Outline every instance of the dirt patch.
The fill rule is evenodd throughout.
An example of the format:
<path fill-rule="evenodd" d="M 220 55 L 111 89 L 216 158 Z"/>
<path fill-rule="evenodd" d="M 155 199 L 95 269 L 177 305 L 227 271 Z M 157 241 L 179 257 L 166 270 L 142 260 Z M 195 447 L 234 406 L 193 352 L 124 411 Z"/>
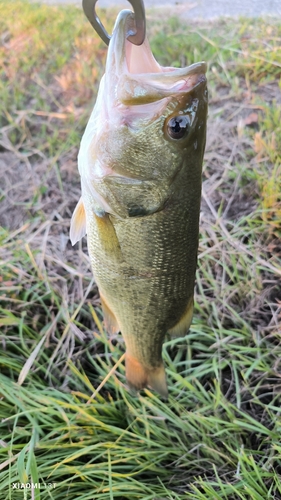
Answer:
<path fill-rule="evenodd" d="M 47 160 L 31 162 L 25 161 L 20 154 L 18 155 L 12 152 L 4 152 L 0 154 L 0 186 L 2 198 L 0 212 L 0 225 L 12 231 L 18 229 L 25 223 L 39 215 L 44 219 L 54 220 L 59 218 L 63 219 L 70 216 L 71 211 L 79 197 L 79 176 L 77 170 L 76 151 L 69 155 L 61 159 L 60 175 L 64 186 L 64 191 L 61 190 L 60 181 L 54 169 L 50 169 L 50 166 Z"/>
<path fill-rule="evenodd" d="M 2 198 L 0 210 L 0 225 L 10 230 L 15 230 L 24 224 L 31 216 L 30 209 L 32 205 L 32 201 L 41 185 L 42 173 L 46 168 L 46 164 L 29 165 L 13 152 L 2 152 L 0 155 L 0 180 L 1 198 Z"/>

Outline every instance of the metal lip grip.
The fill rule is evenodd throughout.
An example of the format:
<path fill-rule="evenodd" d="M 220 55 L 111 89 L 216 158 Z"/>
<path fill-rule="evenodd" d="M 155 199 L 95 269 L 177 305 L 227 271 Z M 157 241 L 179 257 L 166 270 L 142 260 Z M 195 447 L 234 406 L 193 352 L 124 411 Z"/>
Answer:
<path fill-rule="evenodd" d="M 145 10 L 143 0 L 128 0 L 131 4 L 133 8 L 134 12 L 135 31 L 130 31 L 127 35 L 128 40 L 135 45 L 141 45 L 145 38 L 146 27 L 145 14 Z M 83 0 L 82 3 L 83 9 L 86 16 L 93 27 L 103 41 L 108 45 L 111 37 L 108 33 L 97 15 L 95 10 L 95 6 L 98 0 Z"/>

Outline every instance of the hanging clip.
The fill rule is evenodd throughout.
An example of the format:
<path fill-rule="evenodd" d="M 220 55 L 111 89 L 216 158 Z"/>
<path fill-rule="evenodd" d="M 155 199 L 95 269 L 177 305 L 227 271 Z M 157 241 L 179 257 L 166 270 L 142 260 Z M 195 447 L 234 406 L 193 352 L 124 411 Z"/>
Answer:
<path fill-rule="evenodd" d="M 131 4 L 133 8 L 134 12 L 135 20 L 134 18 L 135 26 L 135 30 L 132 32 L 131 30 L 127 35 L 127 39 L 135 45 L 141 45 L 145 38 L 146 25 L 145 16 L 145 12 L 143 0 L 128 0 Z M 83 0 L 82 4 L 84 12 L 89 21 L 102 40 L 108 45 L 111 37 L 106 30 L 97 15 L 95 10 L 95 6 L 98 0 Z"/>

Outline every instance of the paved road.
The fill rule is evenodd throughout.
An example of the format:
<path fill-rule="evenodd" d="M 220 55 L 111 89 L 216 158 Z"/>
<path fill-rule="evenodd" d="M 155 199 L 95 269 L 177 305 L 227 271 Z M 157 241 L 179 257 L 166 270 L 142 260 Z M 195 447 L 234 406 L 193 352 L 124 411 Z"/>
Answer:
<path fill-rule="evenodd" d="M 233 16 L 262 17 L 266 15 L 277 17 L 281 17 L 281 0 L 187 0 L 144 0 L 146 8 L 152 7 L 159 8 L 171 8 L 174 12 L 183 14 L 185 18 L 202 19 L 211 19 L 223 16 Z M 120 8 L 130 8 L 130 4 L 125 0 L 98 0 L 98 7 L 120 6 Z M 83 0 L 40 0 L 48 4 L 73 4 L 81 6 Z"/>

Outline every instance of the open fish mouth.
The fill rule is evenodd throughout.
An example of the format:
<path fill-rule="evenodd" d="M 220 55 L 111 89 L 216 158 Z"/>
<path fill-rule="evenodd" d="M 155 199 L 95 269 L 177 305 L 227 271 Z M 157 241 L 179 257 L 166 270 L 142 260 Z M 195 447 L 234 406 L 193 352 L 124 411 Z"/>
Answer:
<path fill-rule="evenodd" d="M 138 46 L 133 44 L 127 40 L 126 35 L 133 24 L 134 20 L 134 14 L 128 10 L 122 10 L 116 21 L 112 37 L 109 44 L 109 49 L 106 68 L 106 75 L 110 81 L 110 88 L 108 88 L 119 102 L 125 105 L 134 105 L 151 103 L 172 95 L 189 92 L 202 82 L 206 82 L 205 74 L 207 67 L 205 62 L 196 63 L 184 68 L 165 67 L 160 65 L 153 56 L 147 37 L 142 44 Z"/>

